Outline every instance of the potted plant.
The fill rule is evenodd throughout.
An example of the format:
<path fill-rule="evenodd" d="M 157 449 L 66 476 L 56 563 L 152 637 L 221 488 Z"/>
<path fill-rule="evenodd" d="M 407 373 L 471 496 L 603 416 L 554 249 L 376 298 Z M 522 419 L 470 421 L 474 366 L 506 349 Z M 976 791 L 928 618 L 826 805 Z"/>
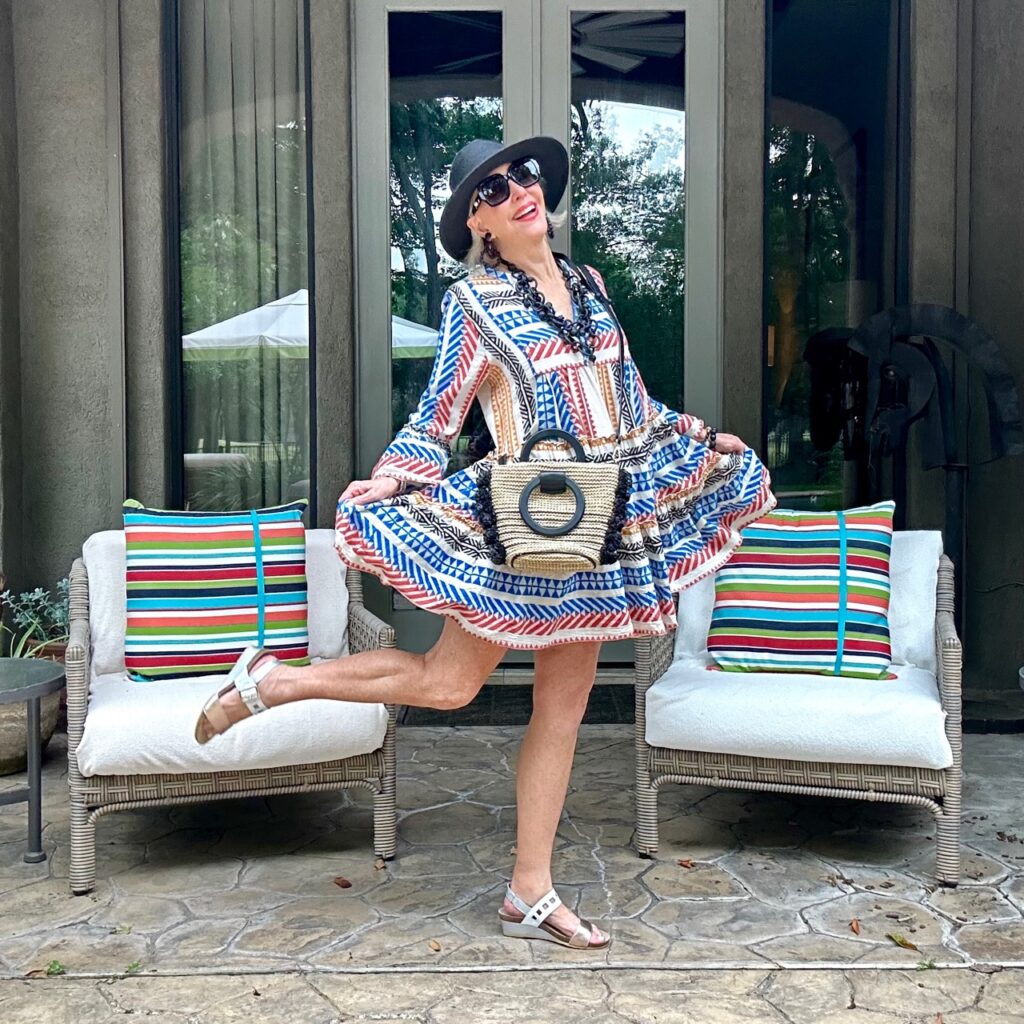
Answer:
<path fill-rule="evenodd" d="M 56 584 L 55 593 L 41 588 L 17 594 L 5 589 L 0 595 L 0 609 L 7 621 L 0 623 L 3 653 L 10 657 L 28 657 L 45 658 L 63 663 L 69 636 L 69 580 L 65 577 Z M 23 704 L 0 706 L 0 776 L 24 770 L 26 762 L 26 710 Z M 44 749 L 55 730 L 60 713 L 62 692 L 45 696 L 41 703 L 41 727 Z"/>

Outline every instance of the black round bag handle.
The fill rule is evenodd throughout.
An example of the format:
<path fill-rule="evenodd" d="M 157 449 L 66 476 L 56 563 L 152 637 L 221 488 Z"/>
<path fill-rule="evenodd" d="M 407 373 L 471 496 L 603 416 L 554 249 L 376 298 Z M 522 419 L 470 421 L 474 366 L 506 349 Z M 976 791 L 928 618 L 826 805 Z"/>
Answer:
<path fill-rule="evenodd" d="M 565 431 L 554 428 L 548 428 L 537 431 L 526 440 L 521 451 L 520 460 L 525 462 L 529 457 L 536 443 L 542 440 L 559 439 L 567 442 L 573 451 L 577 461 L 582 462 L 589 461 L 578 439 Z"/>
<path fill-rule="evenodd" d="M 540 474 L 533 478 L 522 490 L 519 501 L 519 509 L 522 519 L 532 531 L 543 536 L 552 537 L 561 536 L 572 531 L 581 522 L 585 509 L 585 499 L 578 485 L 570 478 L 560 473 L 558 474 Z M 529 499 L 535 490 L 548 483 L 541 477 L 558 477 L 560 483 L 575 496 L 575 510 L 570 520 L 560 526 L 548 527 L 537 522 L 532 516 L 528 508 Z"/>

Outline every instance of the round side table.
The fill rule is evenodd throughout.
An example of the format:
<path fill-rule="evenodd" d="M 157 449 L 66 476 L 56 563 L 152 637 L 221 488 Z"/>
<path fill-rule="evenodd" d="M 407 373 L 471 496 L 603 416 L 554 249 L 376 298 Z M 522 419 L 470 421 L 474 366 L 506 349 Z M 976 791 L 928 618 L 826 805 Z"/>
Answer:
<path fill-rule="evenodd" d="M 31 658 L 0 658 L 0 704 L 27 703 L 27 786 L 0 795 L 0 806 L 28 801 L 28 844 L 24 859 L 26 863 L 39 863 L 46 859 L 41 842 L 42 820 L 42 806 L 40 707 L 42 697 L 60 690 L 65 684 L 65 666 L 48 660 Z"/>

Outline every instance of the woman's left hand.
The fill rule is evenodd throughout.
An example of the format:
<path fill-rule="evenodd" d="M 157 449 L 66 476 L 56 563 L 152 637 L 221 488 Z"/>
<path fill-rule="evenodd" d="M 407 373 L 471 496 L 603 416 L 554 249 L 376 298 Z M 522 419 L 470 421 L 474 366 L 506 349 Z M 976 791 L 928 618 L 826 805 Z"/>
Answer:
<path fill-rule="evenodd" d="M 716 438 L 715 451 L 721 453 L 740 453 L 746 450 L 748 446 L 742 439 L 735 435 L 728 433 L 718 432 Z"/>

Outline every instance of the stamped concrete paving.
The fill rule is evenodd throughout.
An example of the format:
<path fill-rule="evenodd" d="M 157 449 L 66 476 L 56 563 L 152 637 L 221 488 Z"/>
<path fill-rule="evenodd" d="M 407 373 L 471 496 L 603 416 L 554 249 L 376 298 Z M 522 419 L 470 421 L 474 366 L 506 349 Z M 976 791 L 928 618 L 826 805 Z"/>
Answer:
<path fill-rule="evenodd" d="M 911 970 L 782 971 L 570 970 L 540 973 L 414 973 L 379 975 L 252 975 L 245 977 L 130 978 L 115 980 L 0 981 L 0 1018 L 7 1024 L 36 1024 L 41 1020 L 89 1024 L 113 1024 L 132 1014 L 155 1024 L 349 1024 L 486 1024 L 490 1022 L 530 1024 L 737 1024 L 741 1022 L 800 1024 L 1024 1024 L 1021 1002 L 1024 971 L 1008 971 L 989 975 L 970 970 L 916 972 Z"/>
<path fill-rule="evenodd" d="M 24 807 L 0 808 L 0 977 L 35 978 L 54 960 L 75 975 L 251 973 L 255 975 L 317 973 L 271 986 L 295 999 L 323 999 L 325 1015 L 341 982 L 325 976 L 360 971 L 605 967 L 745 968 L 734 998 L 753 1007 L 792 983 L 771 968 L 812 965 L 843 967 L 830 984 L 840 994 L 868 968 L 906 968 L 859 982 L 877 995 L 874 1020 L 884 1021 L 891 986 L 937 986 L 962 1021 L 975 1020 L 983 977 L 970 966 L 1024 966 L 1024 764 L 1020 736 L 968 736 L 964 826 L 964 883 L 956 890 L 934 888 L 932 817 L 914 808 L 670 786 L 660 796 L 662 846 L 655 860 L 640 859 L 630 848 L 632 748 L 628 726 L 586 726 L 581 737 L 555 857 L 555 878 L 563 899 L 586 916 L 606 923 L 615 938 L 609 950 L 590 953 L 500 937 L 495 921 L 514 847 L 514 768 L 521 728 L 400 728 L 398 857 L 384 866 L 372 856 L 370 795 L 357 791 L 146 810 L 108 816 L 99 822 L 98 885 L 91 896 L 72 898 L 68 890 L 68 809 L 60 738 L 51 745 L 46 764 L 46 864 L 24 865 Z M 590 1020 L 628 1019 L 647 996 L 642 973 L 609 971 L 574 982 L 593 992 Z M 5 983 L 0 998 L 14 1001 L 37 985 L 71 985 L 66 979 Z M 131 977 L 111 988 L 93 985 L 72 990 L 138 998 Z M 689 985 L 682 974 L 654 972 L 650 985 Z M 899 948 L 886 934 L 901 934 L 919 949 Z M 516 983 L 506 978 L 485 983 L 499 993 Z M 992 978 L 995 992 L 1012 983 Z M 935 972 L 931 965 L 969 968 Z M 706 984 L 725 984 L 717 973 Z"/>

